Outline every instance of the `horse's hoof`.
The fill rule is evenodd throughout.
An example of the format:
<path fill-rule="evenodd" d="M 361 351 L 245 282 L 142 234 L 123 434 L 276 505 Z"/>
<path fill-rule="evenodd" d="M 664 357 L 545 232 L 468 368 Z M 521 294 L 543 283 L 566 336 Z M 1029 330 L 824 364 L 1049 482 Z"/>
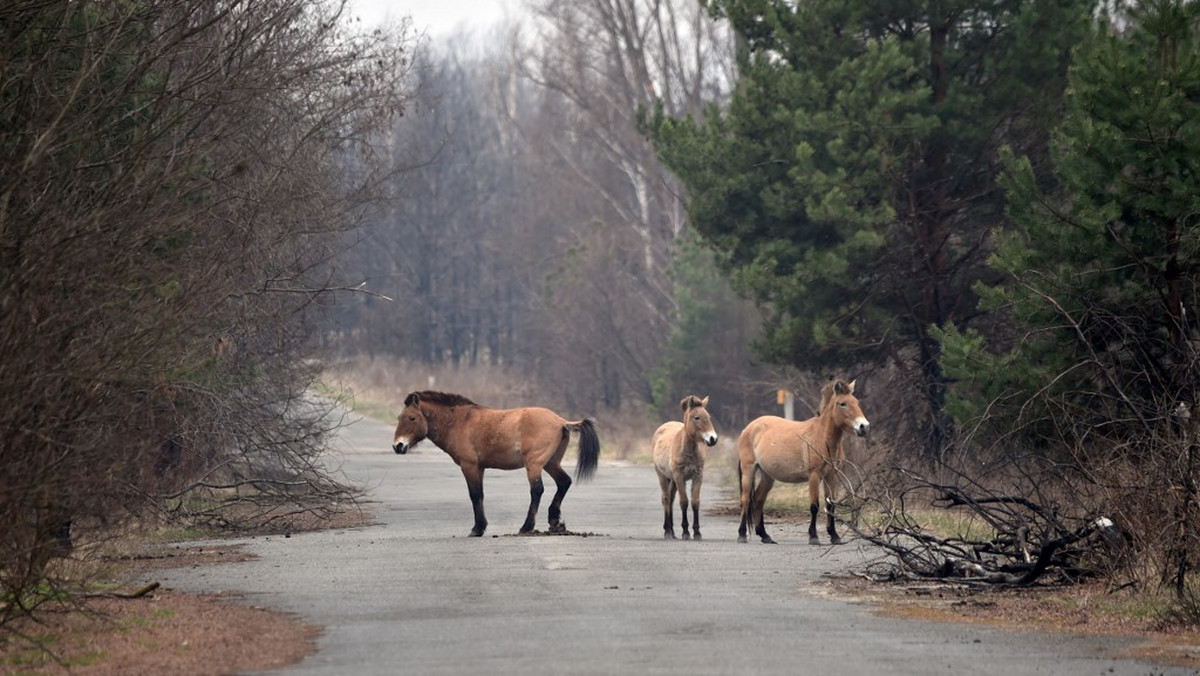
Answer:
<path fill-rule="evenodd" d="M 812 545 L 819 545 L 820 543 L 819 538 L 818 538 L 814 536 L 810 536 L 809 540 L 809 544 Z"/>
<path fill-rule="evenodd" d="M 564 522 L 558 522 L 560 523 L 550 525 L 549 532 L 554 533 L 562 533 L 567 531 L 567 529 Z"/>
<path fill-rule="evenodd" d="M 664 539 L 669 540 L 673 540 L 677 539 L 675 534 L 674 533 L 669 531 L 665 531 L 664 534 Z"/>
<path fill-rule="evenodd" d="M 830 535 L 830 545 L 837 545 L 842 544 L 842 540 L 840 536 L 836 535 Z"/>
<path fill-rule="evenodd" d="M 748 538 L 744 535 L 739 535 L 737 539 L 737 542 L 742 543 L 746 543 Z"/>
<path fill-rule="evenodd" d="M 687 532 L 685 530 L 682 535 L 682 539 L 685 540 L 689 540 L 691 539 L 691 535 Z"/>
<path fill-rule="evenodd" d="M 519 530 L 519 534 L 528 534 L 533 532 L 534 528 L 530 527 L 522 526 Z"/>
<path fill-rule="evenodd" d="M 765 544 L 778 544 L 771 537 L 767 536 L 763 536 L 762 539 L 762 543 Z"/>
<path fill-rule="evenodd" d="M 702 539 L 701 535 L 698 531 L 693 534 L 693 540 L 694 540 L 698 541 Z"/>
<path fill-rule="evenodd" d="M 476 530 L 474 529 L 470 532 L 469 537 L 480 537 L 484 534 L 482 530 Z"/>

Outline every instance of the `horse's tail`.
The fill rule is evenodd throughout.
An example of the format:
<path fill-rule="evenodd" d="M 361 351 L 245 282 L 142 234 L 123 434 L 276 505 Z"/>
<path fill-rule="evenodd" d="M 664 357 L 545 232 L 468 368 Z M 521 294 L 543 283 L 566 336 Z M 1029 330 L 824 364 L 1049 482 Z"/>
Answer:
<path fill-rule="evenodd" d="M 748 486 L 743 483 L 743 470 L 740 455 L 736 462 L 737 468 L 739 495 L 739 503 L 744 492 L 747 497 L 746 510 L 744 516 L 744 524 L 749 532 L 754 529 L 754 506 L 755 480 L 757 478 L 758 470 L 757 464 L 753 465 L 750 470 L 750 474 Z"/>
<path fill-rule="evenodd" d="M 566 428 L 579 432 L 579 456 L 576 473 L 576 479 L 583 481 L 590 479 L 595 473 L 598 463 L 600 452 L 600 444 L 592 420 L 584 419 L 578 422 L 568 422 Z"/>

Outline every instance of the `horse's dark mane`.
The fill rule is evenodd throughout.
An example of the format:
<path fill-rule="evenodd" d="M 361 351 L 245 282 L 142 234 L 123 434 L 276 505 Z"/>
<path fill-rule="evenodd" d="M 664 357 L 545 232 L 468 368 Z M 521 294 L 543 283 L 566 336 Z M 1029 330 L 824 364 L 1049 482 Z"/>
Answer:
<path fill-rule="evenodd" d="M 831 377 L 821 388 L 821 401 L 817 412 L 819 416 L 832 402 L 838 386 L 846 387 L 846 383 L 840 378 L 835 378 Z"/>
<path fill-rule="evenodd" d="M 473 401 L 461 395 L 434 391 L 421 391 L 416 393 L 422 401 L 426 401 L 433 404 L 445 406 L 464 406 L 477 405 Z"/>

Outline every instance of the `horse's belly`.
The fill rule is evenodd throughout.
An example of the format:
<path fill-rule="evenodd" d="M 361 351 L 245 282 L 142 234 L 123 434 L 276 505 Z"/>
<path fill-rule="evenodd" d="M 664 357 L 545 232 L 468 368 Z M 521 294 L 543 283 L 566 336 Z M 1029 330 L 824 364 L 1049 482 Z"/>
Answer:
<path fill-rule="evenodd" d="M 499 452 L 492 454 L 488 466 L 492 468 L 504 470 L 511 470 L 523 468 L 525 465 L 525 459 L 519 447 L 504 449 Z"/>
<path fill-rule="evenodd" d="M 787 462 L 773 462 L 769 459 L 760 459 L 758 464 L 764 472 L 777 481 L 788 483 L 798 483 L 807 482 L 809 478 L 809 472 L 807 467 L 803 463 Z"/>

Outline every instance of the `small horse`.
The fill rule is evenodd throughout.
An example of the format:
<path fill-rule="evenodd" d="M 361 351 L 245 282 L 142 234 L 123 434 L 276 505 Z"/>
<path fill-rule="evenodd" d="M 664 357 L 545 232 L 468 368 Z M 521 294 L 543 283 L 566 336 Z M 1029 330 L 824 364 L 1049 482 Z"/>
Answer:
<path fill-rule="evenodd" d="M 474 512 L 474 526 L 469 534 L 474 537 L 482 536 L 487 526 L 483 505 L 483 472 L 488 468 L 507 470 L 525 468 L 530 487 L 531 500 L 527 517 L 519 532 L 526 533 L 533 531 L 536 516 L 544 489 L 542 475 L 544 469 L 554 480 L 558 488 L 548 509 L 550 532 L 566 532 L 566 525 L 561 519 L 561 502 L 573 482 L 561 465 L 572 431 L 579 432 L 579 459 L 576 472 L 576 479 L 586 480 L 594 474 L 598 463 L 600 448 L 593 421 L 586 419 L 570 423 L 549 409 L 533 407 L 497 410 L 478 405 L 463 396 L 438 392 L 422 391 L 409 394 L 399 415 L 392 448 L 396 454 L 404 454 L 416 443 L 427 438 L 449 455 L 460 468 L 466 481 Z"/>
<path fill-rule="evenodd" d="M 683 421 L 670 421 L 662 424 L 652 436 L 653 457 L 662 493 L 662 503 L 664 511 L 664 539 L 676 539 L 673 522 L 672 505 L 677 489 L 682 517 L 682 534 L 684 540 L 689 540 L 688 501 L 685 483 L 691 481 L 691 500 L 694 519 L 693 526 L 694 538 L 700 541 L 699 516 L 699 499 L 703 476 L 706 453 L 700 442 L 710 447 L 716 444 L 718 437 L 707 410 L 708 396 L 702 400 L 694 396 L 688 396 L 680 402 L 683 412 Z"/>
<path fill-rule="evenodd" d="M 822 387 L 822 400 L 817 416 L 805 421 L 793 421 L 775 416 L 763 416 L 752 421 L 740 435 L 738 443 L 741 519 L 737 541 L 746 542 L 747 526 L 757 517 L 756 532 L 764 543 L 775 543 L 764 528 L 763 507 L 767 496 L 775 481 L 790 483 L 808 482 L 811 518 L 809 533 L 809 544 L 818 544 L 817 527 L 820 485 L 824 483 L 828 520 L 828 531 L 832 545 L 841 542 L 835 528 L 834 515 L 835 497 L 844 454 L 841 444 L 844 431 L 850 430 L 860 437 L 867 435 L 869 424 L 853 394 L 855 382 L 846 383 L 837 379 Z M 762 477 L 756 486 L 756 477 Z"/>

